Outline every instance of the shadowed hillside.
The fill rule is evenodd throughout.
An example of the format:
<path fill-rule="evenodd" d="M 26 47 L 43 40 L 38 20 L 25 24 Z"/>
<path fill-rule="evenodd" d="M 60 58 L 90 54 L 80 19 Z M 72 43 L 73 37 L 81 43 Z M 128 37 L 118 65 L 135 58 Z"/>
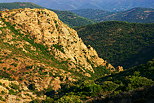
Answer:
<path fill-rule="evenodd" d="M 154 24 L 143 24 L 131 23 L 114 21 L 111 21 L 107 22 L 103 22 L 91 25 L 75 28 L 78 32 L 79 35 L 87 45 L 91 45 L 97 50 L 98 54 L 109 62 L 116 66 L 119 65 L 121 65 L 127 68 L 140 64 L 152 59 L 154 56 L 153 49 L 154 51 Z"/>

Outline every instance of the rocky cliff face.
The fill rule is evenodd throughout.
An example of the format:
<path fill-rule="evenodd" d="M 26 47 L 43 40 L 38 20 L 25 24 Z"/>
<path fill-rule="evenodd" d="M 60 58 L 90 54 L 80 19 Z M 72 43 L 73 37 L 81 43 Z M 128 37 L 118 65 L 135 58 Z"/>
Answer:
<path fill-rule="evenodd" d="M 11 25 L 15 25 L 15 28 L 21 30 L 19 31 L 25 35 L 29 35 L 36 43 L 42 44 L 47 47 L 51 54 L 55 56 L 57 58 L 55 59 L 66 61 L 66 60 L 70 61 L 74 64 L 80 65 L 81 66 L 88 70 L 93 71 L 92 66 L 87 60 L 90 60 L 93 65 L 94 63 L 94 66 L 100 66 L 98 65 L 106 66 L 106 62 L 103 59 L 99 58 L 95 50 L 91 47 L 86 47 L 85 45 L 74 30 L 70 28 L 59 20 L 57 15 L 53 12 L 45 9 L 19 9 L 21 10 L 16 10 L 8 11 L 2 13 L 2 18 L 5 18 L 5 21 L 11 23 Z M 110 67 L 108 68 L 112 68 L 114 67 Z"/>
<path fill-rule="evenodd" d="M 0 64 L 1 78 L 7 78 L 10 80 L 19 81 L 16 83 L 21 83 L 28 90 L 21 90 L 22 92 L 31 90 L 42 91 L 45 89 L 52 88 L 53 90 L 57 90 L 61 88 L 60 84 L 69 82 L 76 81 L 83 76 L 87 77 L 91 77 L 91 73 L 94 73 L 94 67 L 104 66 L 111 70 L 115 68 L 102 59 L 98 57 L 98 55 L 94 49 L 90 46 L 87 47 L 78 36 L 76 31 L 70 28 L 59 20 L 57 15 L 53 12 L 45 9 L 18 9 L 14 10 L 0 12 L 1 19 L 0 20 Z M 6 91 L 6 95 L 1 98 L 9 100 L 8 97 L 11 95 L 15 95 L 17 96 L 12 98 L 15 102 L 19 95 L 23 94 L 19 91 L 13 94 L 9 93 L 5 86 L 1 87 Z M 35 97 L 35 95 L 31 95 L 31 91 L 29 94 L 30 96 L 28 100 L 26 99 L 23 101 L 28 101 L 32 99 L 31 97 Z M 27 97 L 21 96 L 18 101 L 22 102 L 23 98 Z M 6 84 L 0 82 L 2 84 Z"/>

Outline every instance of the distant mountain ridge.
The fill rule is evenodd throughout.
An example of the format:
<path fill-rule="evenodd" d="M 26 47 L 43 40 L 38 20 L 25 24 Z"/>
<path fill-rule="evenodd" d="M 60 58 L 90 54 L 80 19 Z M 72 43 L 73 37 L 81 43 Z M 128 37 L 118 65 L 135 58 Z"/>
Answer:
<path fill-rule="evenodd" d="M 113 11 L 119 11 L 126 10 L 136 7 L 153 8 L 154 8 L 154 0 L 46 0 L 48 1 L 40 0 L 1 0 L 0 2 L 32 2 L 47 8 L 61 10 L 67 10 L 84 9 L 99 9 Z"/>
<path fill-rule="evenodd" d="M 154 9 L 150 8 L 134 8 L 126 11 L 115 13 L 114 13 L 103 18 L 104 21 L 114 20 L 119 21 L 135 22 L 140 23 L 154 23 Z"/>
<path fill-rule="evenodd" d="M 13 3 L 0 3 L 0 10 L 11 9 L 25 8 L 44 8 L 40 6 L 30 2 L 15 2 Z"/>
<path fill-rule="evenodd" d="M 113 13 L 108 11 L 97 9 L 81 9 L 77 10 L 72 10 L 70 11 L 80 16 L 91 19 L 97 21 L 102 21 L 102 17 L 103 19 L 104 17 L 109 15 Z"/>
<path fill-rule="evenodd" d="M 122 21 L 132 22 L 143 23 L 154 23 L 154 9 L 150 8 L 142 8 L 138 7 L 136 8 L 135 8 L 128 10 L 120 12 L 111 12 L 102 10 L 92 9 L 86 9 L 76 10 L 72 10 L 72 12 L 77 14 L 78 15 L 94 20 L 99 22 L 100 21 L 113 21 L 111 20 Z M 91 15 L 92 14 L 94 15 Z"/>
<path fill-rule="evenodd" d="M 80 26 L 94 23 L 95 22 L 91 20 L 83 17 L 81 17 L 71 12 L 67 11 L 62 11 L 50 9 L 52 11 L 56 12 L 61 20 L 65 23 L 72 27 L 76 26 Z M 15 2 L 13 3 L 0 3 L 0 11 L 2 11 L 6 9 L 12 9 L 27 8 L 46 8 L 41 6 L 40 6 L 30 2 Z"/>

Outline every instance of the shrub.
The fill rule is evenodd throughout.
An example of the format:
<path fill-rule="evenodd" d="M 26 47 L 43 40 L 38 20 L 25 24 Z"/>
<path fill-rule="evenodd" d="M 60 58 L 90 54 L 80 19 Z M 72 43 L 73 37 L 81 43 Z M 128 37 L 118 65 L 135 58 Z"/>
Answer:
<path fill-rule="evenodd" d="M 84 88 L 83 89 L 85 92 L 86 90 L 86 95 L 96 96 L 94 95 L 99 94 L 102 90 L 101 86 L 94 83 L 89 85 L 88 85 Z"/>
<path fill-rule="evenodd" d="M 10 89 L 9 92 L 9 94 L 14 95 L 16 95 L 18 93 L 16 92 L 12 89 Z"/>
<path fill-rule="evenodd" d="M 19 88 L 19 86 L 15 84 L 11 83 L 10 86 L 12 89 L 18 90 Z"/>
<path fill-rule="evenodd" d="M 94 67 L 94 70 L 95 72 L 93 76 L 95 78 L 103 77 L 105 74 L 109 74 L 110 72 L 108 69 L 107 70 L 105 66 L 100 66 L 98 67 Z"/>
<path fill-rule="evenodd" d="M 1 94 L 4 95 L 6 93 L 3 91 L 1 91 Z"/>
<path fill-rule="evenodd" d="M 46 100 L 43 100 L 42 103 L 53 103 L 54 101 L 54 99 L 49 97 L 47 97 Z"/>
<path fill-rule="evenodd" d="M 33 66 L 26 66 L 27 71 L 28 69 L 32 69 Z"/>
<path fill-rule="evenodd" d="M 30 102 L 31 103 L 41 103 L 41 101 L 37 99 Z"/>
<path fill-rule="evenodd" d="M 5 100 L 1 95 L 0 98 L 1 101 L 5 101 Z"/>
<path fill-rule="evenodd" d="M 152 79 L 148 79 L 145 77 L 131 76 L 132 77 L 127 76 L 126 79 L 127 83 L 127 87 L 126 90 L 131 90 L 141 87 L 150 85 L 154 84 L 154 81 L 150 80 Z"/>
<path fill-rule="evenodd" d="M 53 45 L 52 46 L 57 49 L 63 53 L 65 53 L 62 45 L 55 44 Z"/>
<path fill-rule="evenodd" d="M 55 103 L 83 103 L 80 99 L 80 97 L 75 95 L 67 95 L 69 96 L 64 96 L 57 100 Z"/>
<path fill-rule="evenodd" d="M 35 90 L 35 85 L 34 84 L 30 84 L 28 87 L 28 89 L 33 90 Z"/>
<path fill-rule="evenodd" d="M 8 78 L 9 80 L 13 80 L 15 79 L 11 78 L 11 74 L 9 74 L 5 71 L 0 70 L 0 78 Z"/>
<path fill-rule="evenodd" d="M 17 67 L 18 64 L 14 63 L 10 64 L 13 65 L 15 67 Z"/>
<path fill-rule="evenodd" d="M 103 81 L 102 87 L 103 91 L 112 91 L 116 90 L 119 86 L 119 85 L 111 81 L 105 81 L 104 83 Z"/>
<path fill-rule="evenodd" d="M 95 96 L 95 95 L 100 93 L 102 91 L 102 87 L 100 85 L 93 83 L 95 82 L 91 80 L 88 80 L 84 81 L 85 82 L 81 85 L 80 89 L 82 92 L 82 94 L 90 96 Z"/>

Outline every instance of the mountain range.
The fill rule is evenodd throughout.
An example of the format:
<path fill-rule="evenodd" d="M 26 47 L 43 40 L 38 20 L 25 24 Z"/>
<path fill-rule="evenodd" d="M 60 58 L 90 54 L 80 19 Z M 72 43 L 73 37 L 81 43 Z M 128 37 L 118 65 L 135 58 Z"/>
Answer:
<path fill-rule="evenodd" d="M 154 23 L 154 9 L 150 8 L 134 8 L 129 10 L 118 12 L 111 12 L 98 9 L 87 9 L 73 10 L 70 12 L 76 13 L 78 15 L 94 20 L 99 22 L 102 21 L 114 21 L 112 20 L 119 21 L 135 22 L 140 23 Z M 94 15 L 91 15 L 92 14 Z"/>
<path fill-rule="evenodd" d="M 134 8 L 132 9 L 120 12 L 111 12 L 98 9 L 82 9 L 78 10 L 64 11 L 50 9 L 48 9 L 57 13 L 60 19 L 61 20 L 65 23 L 69 25 L 70 27 L 81 26 L 96 23 L 94 22 L 107 21 L 113 21 L 111 20 L 122 21 L 132 22 L 143 23 L 153 23 L 154 21 L 154 9 L 148 8 Z M 44 8 L 46 7 L 42 7 L 33 3 L 27 2 L 18 2 L 14 3 L 0 3 L 0 10 L 10 9 L 27 8 Z M 92 14 L 94 15 L 91 15 Z"/>
<path fill-rule="evenodd" d="M 154 8 L 154 0 L 64 0 L 66 1 L 62 0 L 50 0 L 46 1 L 38 0 L 1 0 L 0 2 L 32 2 L 47 8 L 61 10 L 66 10 L 83 9 L 100 9 L 112 11 L 119 11 L 126 10 L 136 7 L 150 8 Z"/>

